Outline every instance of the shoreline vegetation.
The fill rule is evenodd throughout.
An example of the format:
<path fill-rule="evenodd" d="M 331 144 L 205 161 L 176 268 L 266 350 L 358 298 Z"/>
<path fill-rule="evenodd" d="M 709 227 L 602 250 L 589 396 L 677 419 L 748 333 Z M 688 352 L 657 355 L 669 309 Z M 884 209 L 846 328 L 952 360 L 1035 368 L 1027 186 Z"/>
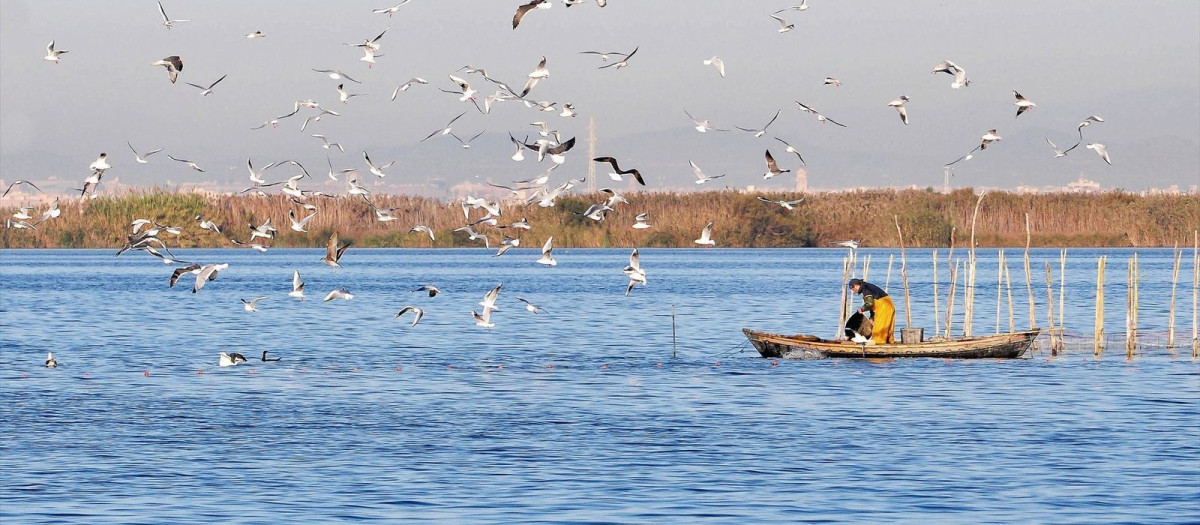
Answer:
<path fill-rule="evenodd" d="M 560 197 L 554 207 L 523 206 L 518 202 L 503 202 L 499 225 L 507 225 L 525 217 L 533 228 L 527 231 L 478 224 L 476 231 L 487 234 L 496 248 L 506 233 L 527 238 L 521 246 L 536 247 L 553 235 L 555 247 L 693 247 L 706 222 L 713 221 L 713 237 L 721 247 L 820 247 L 853 238 L 864 247 L 900 247 L 894 220 L 898 220 L 907 248 L 940 247 L 967 243 L 977 195 L 971 187 L 944 194 L 928 189 L 879 189 L 826 193 L 713 191 L 689 193 L 638 192 L 625 195 L 633 204 L 618 204 L 605 221 L 597 222 L 582 215 L 591 204 L 605 202 L 607 194 L 578 194 Z M 308 200 L 320 209 L 303 233 L 289 229 L 288 210 L 303 218 L 311 213 L 284 195 L 208 195 L 147 189 L 93 199 L 60 201 L 61 215 L 32 228 L 5 228 L 0 235 L 1 248 L 118 248 L 126 242 L 134 219 L 151 219 L 164 226 L 182 227 L 182 235 L 159 234 L 170 247 L 195 248 L 234 247 L 230 240 L 250 241 L 249 224 L 260 225 L 267 217 L 279 231 L 266 243 L 273 247 L 324 247 L 332 232 L 360 247 L 474 247 L 482 244 L 453 229 L 467 225 L 460 202 L 409 196 L 372 196 L 372 200 L 379 209 L 393 208 L 394 221 L 380 222 L 370 204 L 357 197 L 313 197 Z M 1033 247 L 1139 247 L 1189 245 L 1200 222 L 1200 195 L 1141 195 L 1116 191 L 1085 194 L 1022 194 L 989 191 L 982 200 L 974 233 L 978 247 L 1025 246 L 1027 213 Z M 773 200 L 806 199 L 792 210 L 756 198 L 760 195 Z M 631 228 L 638 213 L 647 213 L 653 228 L 637 230 Z M 221 234 L 199 228 L 197 215 L 221 225 Z M 423 233 L 408 233 L 418 224 L 433 228 L 436 242 Z M 470 222 L 479 219 L 487 212 L 470 209 Z M 12 206 L 0 208 L 6 219 L 18 210 Z M 35 221 L 48 204 L 31 209 Z"/>

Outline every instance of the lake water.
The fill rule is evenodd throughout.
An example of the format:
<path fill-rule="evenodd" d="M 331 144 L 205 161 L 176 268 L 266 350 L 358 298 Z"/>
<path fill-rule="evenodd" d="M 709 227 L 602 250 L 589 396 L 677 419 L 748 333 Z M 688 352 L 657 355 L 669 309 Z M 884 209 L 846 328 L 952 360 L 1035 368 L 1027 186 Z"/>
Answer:
<path fill-rule="evenodd" d="M 1044 349 L 1018 360 L 771 361 L 745 346 L 741 327 L 832 336 L 837 329 L 845 250 L 641 250 L 649 282 L 625 297 L 627 250 L 555 249 L 558 268 L 536 266 L 537 249 L 516 249 L 499 258 L 484 250 L 399 250 L 350 248 L 337 271 L 319 264 L 320 250 L 180 250 L 180 258 L 231 265 L 196 295 L 189 275 L 169 290 L 171 268 L 140 252 L 114 257 L 112 250 L 0 251 L 0 521 L 7 523 L 258 523 L 367 520 L 474 523 L 1048 522 L 1200 522 L 1200 366 L 1191 356 L 1191 259 L 1185 256 L 1176 317 L 1180 349 L 1165 349 L 1172 263 L 1170 250 L 1140 249 L 1140 325 L 1147 345 L 1129 360 L 1123 345 L 1126 262 L 1133 250 L 1069 250 L 1065 330 L 1086 343 L 1053 358 Z M 934 324 L 930 250 L 908 251 L 913 324 L 932 334 Z M 993 333 L 996 325 L 996 250 L 980 250 L 974 333 Z M 1100 358 L 1091 352 L 1096 256 L 1109 254 L 1106 330 L 1114 339 Z M 898 250 L 863 250 L 872 257 L 869 281 L 888 284 L 904 321 Z M 1033 251 L 1037 325 L 1046 326 L 1045 262 L 1051 262 L 1057 303 L 1058 250 Z M 1009 250 L 1016 326 L 1029 325 L 1021 250 Z M 491 331 L 474 325 L 470 314 L 487 290 L 503 282 Z M 292 270 L 301 270 L 309 300 L 288 298 Z M 244 353 L 251 362 L 219 369 L 219 351 Z M 406 304 L 426 309 L 420 325 L 394 315 Z M 327 291 L 345 286 L 354 300 L 321 302 Z M 267 297 L 256 314 L 243 311 L 238 298 Z M 411 289 L 436 284 L 444 292 L 433 299 Z M 538 315 L 523 310 L 518 295 L 546 308 Z M 1002 331 L 1008 328 L 1007 292 L 1002 295 Z M 46 351 L 53 351 L 60 367 L 44 369 Z M 962 301 L 959 295 L 953 331 L 960 332 Z M 942 250 L 941 295 L 949 283 Z M 282 361 L 260 362 L 262 349 Z M 897 256 L 889 283 L 886 259 Z"/>

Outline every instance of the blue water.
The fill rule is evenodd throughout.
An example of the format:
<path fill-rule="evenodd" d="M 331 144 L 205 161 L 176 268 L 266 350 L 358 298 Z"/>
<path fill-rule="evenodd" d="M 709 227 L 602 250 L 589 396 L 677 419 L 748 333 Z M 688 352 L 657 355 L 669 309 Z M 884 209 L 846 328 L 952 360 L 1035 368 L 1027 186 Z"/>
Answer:
<path fill-rule="evenodd" d="M 196 295 L 189 276 L 168 290 L 169 268 L 150 256 L 99 251 L 0 251 L 0 521 L 7 523 L 262 523 L 372 519 L 469 523 L 588 522 L 824 522 L 1063 523 L 1200 521 L 1200 369 L 1189 348 L 1165 349 L 1172 259 L 1170 250 L 1138 250 L 1142 277 L 1140 323 L 1146 344 L 1129 359 L 1123 345 L 1126 262 L 1133 250 L 1071 250 L 1068 257 L 1066 331 L 1087 344 L 1053 358 L 1045 349 L 1019 360 L 770 361 L 743 346 L 742 326 L 781 332 L 836 333 L 844 250 L 641 250 L 649 284 L 624 297 L 626 250 L 555 249 L 558 268 L 536 266 L 536 250 L 518 249 L 498 258 L 483 250 L 348 250 L 338 272 L 319 264 L 319 250 L 182 250 L 180 258 L 231 265 Z M 913 325 L 934 328 L 929 250 L 908 251 Z M 981 249 L 974 333 L 996 331 L 996 251 Z M 1100 358 L 1091 351 L 1096 256 L 1109 254 L 1106 330 L 1114 339 Z M 898 251 L 860 250 L 873 256 L 869 281 L 888 284 L 904 319 Z M 1058 250 L 1034 250 L 1037 324 L 1046 326 L 1044 263 L 1052 262 L 1057 302 Z M 1191 262 L 1184 258 L 1176 320 L 1180 345 L 1191 341 Z M 1030 323 L 1020 250 L 1008 250 L 1017 328 Z M 491 331 L 473 325 L 470 313 L 487 290 L 504 282 Z M 307 302 L 287 297 L 293 268 L 307 281 Z M 394 315 L 404 305 L 421 306 L 427 314 L 416 327 Z M 243 352 L 251 362 L 218 369 L 219 351 Z M 326 292 L 345 285 L 355 296 L 351 301 L 321 302 Z M 238 299 L 266 295 L 258 313 L 244 312 Z M 410 291 L 420 284 L 437 284 L 444 293 L 434 298 Z M 524 311 L 517 295 L 547 308 L 541 315 Z M 53 351 L 61 367 L 43 368 L 46 351 Z M 942 250 L 941 295 L 949 285 Z M 897 256 L 890 283 L 886 277 L 888 255 Z M 282 361 L 259 362 L 263 348 Z M 961 294 L 953 331 L 961 331 Z"/>

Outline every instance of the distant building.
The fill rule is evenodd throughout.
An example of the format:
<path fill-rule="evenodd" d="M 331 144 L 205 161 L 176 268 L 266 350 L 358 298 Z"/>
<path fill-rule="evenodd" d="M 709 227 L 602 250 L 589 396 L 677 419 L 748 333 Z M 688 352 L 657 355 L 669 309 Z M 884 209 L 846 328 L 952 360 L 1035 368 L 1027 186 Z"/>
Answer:
<path fill-rule="evenodd" d="M 1095 181 L 1086 179 L 1080 175 L 1080 178 L 1067 184 L 1064 192 L 1071 193 L 1093 193 L 1102 191 L 1099 183 Z"/>
<path fill-rule="evenodd" d="M 805 169 L 801 168 L 795 168 L 795 191 L 798 192 L 803 193 L 808 191 L 807 173 Z"/>

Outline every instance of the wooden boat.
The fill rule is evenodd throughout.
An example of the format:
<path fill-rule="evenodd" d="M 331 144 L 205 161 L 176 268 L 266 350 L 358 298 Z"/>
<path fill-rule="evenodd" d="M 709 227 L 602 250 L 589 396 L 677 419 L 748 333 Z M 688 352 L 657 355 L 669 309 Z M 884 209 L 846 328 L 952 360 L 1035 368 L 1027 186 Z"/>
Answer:
<path fill-rule="evenodd" d="M 806 359 L 837 358 L 935 357 L 960 359 L 973 358 L 1018 358 L 1026 352 L 1040 332 L 1040 329 L 1004 334 L 946 340 L 934 340 L 915 343 L 902 343 L 879 345 L 864 345 L 845 340 L 828 340 L 812 335 L 799 334 L 790 336 L 756 331 L 744 328 L 743 333 L 764 358 Z"/>

